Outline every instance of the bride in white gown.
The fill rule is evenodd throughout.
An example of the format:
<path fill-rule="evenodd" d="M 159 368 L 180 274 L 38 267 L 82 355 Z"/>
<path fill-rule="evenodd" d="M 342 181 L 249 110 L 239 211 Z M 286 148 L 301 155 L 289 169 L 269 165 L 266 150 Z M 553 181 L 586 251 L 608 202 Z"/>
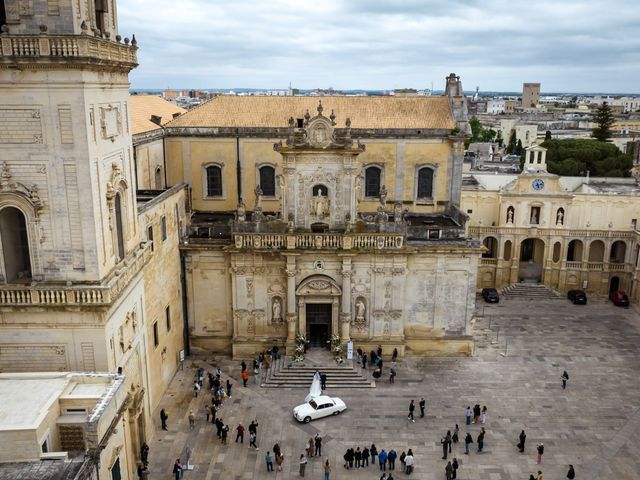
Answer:
<path fill-rule="evenodd" d="M 309 393 L 305 399 L 305 402 L 308 402 L 314 398 L 322 395 L 320 372 L 316 371 L 313 378 Z"/>

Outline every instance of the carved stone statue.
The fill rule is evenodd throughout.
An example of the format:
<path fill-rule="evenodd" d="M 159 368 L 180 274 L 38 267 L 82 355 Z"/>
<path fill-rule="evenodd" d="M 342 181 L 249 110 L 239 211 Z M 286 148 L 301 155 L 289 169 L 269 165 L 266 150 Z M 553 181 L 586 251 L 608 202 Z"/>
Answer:
<path fill-rule="evenodd" d="M 556 225 L 563 225 L 563 219 L 564 215 L 562 209 L 559 209 L 557 213 L 556 220 Z"/>
<path fill-rule="evenodd" d="M 385 185 L 384 185 L 380 188 L 379 195 L 379 201 L 383 208 L 386 208 L 387 198 L 388 193 Z"/>
<path fill-rule="evenodd" d="M 314 197 L 314 212 L 317 217 L 324 217 L 328 215 L 329 211 L 329 201 L 327 197 L 323 195 L 322 189 L 319 189 Z"/>
<path fill-rule="evenodd" d="M 538 219 L 537 214 L 535 210 L 533 210 L 531 215 L 530 222 L 532 224 L 536 224 L 538 223 Z"/>
<path fill-rule="evenodd" d="M 238 202 L 237 211 L 237 220 L 240 222 L 244 222 L 246 219 L 246 210 L 244 202 L 242 198 L 241 198 L 239 204 Z"/>
<path fill-rule="evenodd" d="M 365 321 L 365 317 L 366 307 L 364 302 L 362 299 L 358 299 L 355 305 L 356 321 L 361 322 Z"/>
<path fill-rule="evenodd" d="M 508 224 L 512 224 L 513 222 L 513 214 L 514 212 L 512 208 L 509 208 L 507 211 L 507 222 Z"/>
<path fill-rule="evenodd" d="M 254 189 L 255 199 L 255 205 L 254 210 L 257 211 L 261 211 L 261 204 L 263 193 L 260 187 L 260 185 L 256 185 L 256 188 Z"/>
<path fill-rule="evenodd" d="M 401 223 L 403 220 L 402 204 L 398 202 L 396 202 L 393 207 L 394 217 L 394 222 L 397 223 Z"/>
<path fill-rule="evenodd" d="M 272 319 L 274 322 L 283 320 L 282 319 L 281 312 L 281 303 L 279 298 L 275 297 L 273 301 L 272 308 Z"/>

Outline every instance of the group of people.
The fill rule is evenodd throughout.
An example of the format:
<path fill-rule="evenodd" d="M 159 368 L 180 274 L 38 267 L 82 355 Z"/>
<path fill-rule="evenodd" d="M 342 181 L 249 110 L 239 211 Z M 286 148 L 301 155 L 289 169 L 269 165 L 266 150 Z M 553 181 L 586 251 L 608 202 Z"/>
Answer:
<path fill-rule="evenodd" d="M 344 468 L 348 469 L 357 468 L 355 469 L 364 468 L 376 464 L 376 458 L 377 458 L 380 471 L 387 471 L 387 466 L 390 471 L 395 470 L 396 459 L 400 461 L 402 471 L 407 474 L 411 474 L 414 468 L 414 456 L 411 448 L 407 452 L 403 451 L 399 455 L 393 448 L 386 452 L 384 448 L 378 451 L 374 443 L 370 447 L 364 446 L 361 450 L 359 446 L 354 450 L 353 448 L 348 448 L 343 457 L 345 461 Z M 390 475 L 383 477 L 388 480 L 394 478 Z"/>
<path fill-rule="evenodd" d="M 383 368 L 384 362 L 382 356 L 382 347 L 380 344 L 376 350 L 371 350 L 368 356 L 360 347 L 356 351 L 357 356 L 356 359 L 358 364 L 361 364 L 363 369 L 367 368 L 368 361 L 374 368 L 372 375 L 374 378 L 378 379 L 382 377 Z M 396 365 L 398 354 L 397 348 L 394 348 L 391 359 L 392 365 L 389 371 L 389 382 L 394 384 L 397 373 L 394 367 Z"/>

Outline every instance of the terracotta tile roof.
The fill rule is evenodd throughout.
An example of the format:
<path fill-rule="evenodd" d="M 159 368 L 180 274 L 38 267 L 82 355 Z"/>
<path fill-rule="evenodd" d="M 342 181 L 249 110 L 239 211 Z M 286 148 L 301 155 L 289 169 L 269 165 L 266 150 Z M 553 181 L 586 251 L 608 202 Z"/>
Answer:
<path fill-rule="evenodd" d="M 184 113 L 186 110 L 155 95 L 133 95 L 128 98 L 130 98 L 130 105 L 132 124 L 132 134 L 136 134 L 148 132 L 159 128 L 159 125 L 151 121 L 151 116 L 154 115 L 161 117 L 162 126 L 172 120 L 174 113 Z"/>
<path fill-rule="evenodd" d="M 168 127 L 287 127 L 289 117 L 302 118 L 307 108 L 312 116 L 316 116 L 318 103 L 321 99 L 324 109 L 323 114 L 328 117 L 333 109 L 336 115 L 337 127 L 343 127 L 346 118 L 350 117 L 353 129 L 452 129 L 456 126 L 446 97 L 428 97 L 424 96 L 402 97 L 367 97 L 345 96 L 312 97 L 304 96 L 292 97 L 262 96 L 218 96 L 170 122 Z"/>

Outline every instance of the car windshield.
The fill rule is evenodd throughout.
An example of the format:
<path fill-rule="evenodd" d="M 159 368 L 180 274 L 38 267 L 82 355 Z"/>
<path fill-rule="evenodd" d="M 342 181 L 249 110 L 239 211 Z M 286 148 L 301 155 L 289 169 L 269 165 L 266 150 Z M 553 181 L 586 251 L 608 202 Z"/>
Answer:
<path fill-rule="evenodd" d="M 309 401 L 309 404 L 314 410 L 318 408 L 318 407 L 315 401 L 314 400 L 310 400 L 312 401 Z"/>

